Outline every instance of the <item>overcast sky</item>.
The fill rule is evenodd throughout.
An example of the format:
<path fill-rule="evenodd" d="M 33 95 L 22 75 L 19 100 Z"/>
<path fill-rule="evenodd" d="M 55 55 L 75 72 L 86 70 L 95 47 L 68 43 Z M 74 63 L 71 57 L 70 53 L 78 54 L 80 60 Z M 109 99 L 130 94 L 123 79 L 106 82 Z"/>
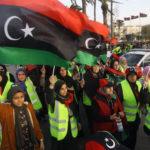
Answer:
<path fill-rule="evenodd" d="M 122 3 L 123 4 L 114 4 L 114 12 L 115 14 L 114 19 L 123 19 L 125 17 L 130 17 L 132 15 L 139 15 L 140 12 L 148 14 L 148 16 L 147 18 L 143 18 L 130 21 L 126 21 L 126 25 L 141 25 L 150 24 L 150 0 L 115 0 Z M 102 14 L 101 9 L 101 3 L 99 2 L 97 2 L 97 21 L 102 22 L 103 22 Z M 92 6 L 88 4 L 87 7 L 87 14 L 89 17 L 89 18 L 93 20 L 94 16 L 93 15 L 93 6 Z M 58 0 L 61 2 L 65 5 L 69 7 L 71 4 L 70 0 Z M 77 2 L 81 7 L 82 5 L 81 1 L 83 0 L 77 0 Z M 108 22 L 109 24 L 110 17 L 108 17 Z"/>

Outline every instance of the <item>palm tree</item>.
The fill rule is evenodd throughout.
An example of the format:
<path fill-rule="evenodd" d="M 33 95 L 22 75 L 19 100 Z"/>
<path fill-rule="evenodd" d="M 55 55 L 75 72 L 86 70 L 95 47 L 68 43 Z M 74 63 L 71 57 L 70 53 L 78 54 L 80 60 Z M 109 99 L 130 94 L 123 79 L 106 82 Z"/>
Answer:
<path fill-rule="evenodd" d="M 76 0 L 71 0 L 72 5 L 69 7 L 76 10 L 81 11 L 83 9 L 77 4 Z"/>
<path fill-rule="evenodd" d="M 96 21 L 96 4 L 97 0 L 94 0 L 94 21 Z"/>
<path fill-rule="evenodd" d="M 82 9 L 83 13 L 87 14 L 86 13 L 86 0 L 82 0 Z"/>
<path fill-rule="evenodd" d="M 107 21 L 107 17 L 108 11 L 111 15 L 111 37 L 113 37 L 113 3 L 120 3 L 113 0 L 98 0 L 102 3 L 101 7 L 103 15 L 103 22 L 107 27 L 108 25 Z M 109 1 L 111 4 L 111 10 L 109 10 L 108 3 Z"/>

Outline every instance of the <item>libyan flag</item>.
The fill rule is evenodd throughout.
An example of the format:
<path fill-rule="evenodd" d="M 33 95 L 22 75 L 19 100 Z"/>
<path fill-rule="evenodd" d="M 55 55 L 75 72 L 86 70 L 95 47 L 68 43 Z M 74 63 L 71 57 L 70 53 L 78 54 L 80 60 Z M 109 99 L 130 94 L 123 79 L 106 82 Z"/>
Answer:
<path fill-rule="evenodd" d="M 125 21 L 129 21 L 130 19 L 130 17 L 125 17 L 124 19 Z"/>
<path fill-rule="evenodd" d="M 67 66 L 74 57 L 76 56 L 78 48 L 78 39 L 81 33 L 82 33 L 83 27 L 86 23 L 88 18 L 83 14 L 72 9 L 66 7 L 57 0 L 0 0 L 0 59 L 0 63 L 11 64 L 42 64 L 46 65 Z"/>
<path fill-rule="evenodd" d="M 131 19 L 135 19 L 139 18 L 139 16 L 131 16 Z"/>
<path fill-rule="evenodd" d="M 82 64 L 86 64 L 90 66 L 91 66 L 95 65 L 99 56 L 107 53 L 106 41 L 108 41 L 107 37 L 108 37 L 110 31 L 109 31 L 108 27 L 101 23 L 89 20 L 85 26 L 81 36 L 79 38 L 79 52 L 78 50 L 77 55 L 74 59 L 75 62 Z"/>
<path fill-rule="evenodd" d="M 148 14 L 140 13 L 140 17 L 147 17 L 147 15 Z"/>

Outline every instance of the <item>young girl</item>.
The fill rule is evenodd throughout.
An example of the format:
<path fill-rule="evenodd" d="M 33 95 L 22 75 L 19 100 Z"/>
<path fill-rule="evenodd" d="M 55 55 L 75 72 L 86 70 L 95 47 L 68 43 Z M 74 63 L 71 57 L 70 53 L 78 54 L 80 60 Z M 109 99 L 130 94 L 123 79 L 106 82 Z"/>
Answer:
<path fill-rule="evenodd" d="M 25 97 L 24 92 L 19 86 L 13 85 L 8 93 L 8 97 L 9 103 L 1 104 L 0 102 L 0 122 L 2 126 L 2 142 L 1 149 L 16 150 L 35 150 L 33 149 L 40 150 L 44 150 L 43 136 L 39 126 L 39 124 L 34 113 L 34 111 L 32 105 L 27 102 L 23 102 L 25 101 Z M 40 143 L 40 145 L 37 144 Z"/>
<path fill-rule="evenodd" d="M 40 100 L 36 91 L 36 87 L 33 84 L 33 83 L 29 77 L 27 77 L 27 74 L 25 69 L 23 68 L 18 68 L 16 72 L 16 75 L 18 80 L 15 84 L 21 87 L 24 92 L 25 92 L 25 96 L 26 98 L 25 100 L 31 103 L 32 103 L 32 104 L 34 108 L 34 110 L 40 110 L 42 108 L 42 104 L 41 104 Z"/>
<path fill-rule="evenodd" d="M 50 78 L 50 84 L 49 88 L 47 92 L 47 99 L 49 106 L 50 126 L 50 131 L 52 138 L 52 149 L 55 150 L 77 150 L 77 145 L 76 141 L 78 134 L 78 106 L 76 102 L 72 93 L 68 92 L 67 86 L 65 82 L 62 80 L 58 80 L 55 85 L 55 78 L 56 77 L 52 76 Z"/>

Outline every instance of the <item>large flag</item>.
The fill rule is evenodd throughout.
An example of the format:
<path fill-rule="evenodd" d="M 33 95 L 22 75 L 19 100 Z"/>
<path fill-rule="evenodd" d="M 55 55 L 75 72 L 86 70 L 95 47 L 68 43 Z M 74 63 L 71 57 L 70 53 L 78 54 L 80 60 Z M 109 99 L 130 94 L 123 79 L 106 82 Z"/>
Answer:
<path fill-rule="evenodd" d="M 125 17 L 124 19 L 125 21 L 129 21 L 130 19 L 130 17 Z"/>
<path fill-rule="evenodd" d="M 76 55 L 78 47 L 78 39 L 81 34 L 84 27 L 88 19 L 87 16 L 82 13 L 76 11 L 72 9 L 66 7 L 57 0 L 0 0 L 0 54 L 1 52 L 0 59 L 0 63 L 23 64 L 41 64 L 54 65 L 61 66 L 67 62 L 68 66 L 68 61 L 73 59 Z"/>
<path fill-rule="evenodd" d="M 140 13 L 140 17 L 147 17 L 147 15 L 148 14 Z"/>
<path fill-rule="evenodd" d="M 140 17 L 138 16 L 133 16 L 132 14 L 131 19 L 136 19 Z"/>
<path fill-rule="evenodd" d="M 107 52 L 106 41 L 110 31 L 109 31 L 108 27 L 101 23 L 89 20 L 86 25 L 85 24 L 84 30 L 82 34 L 79 39 L 79 51 L 77 52 L 77 56 L 74 60 L 74 61 L 82 64 L 86 64 L 90 66 L 93 66 L 96 62 L 99 55 L 106 54 Z"/>

